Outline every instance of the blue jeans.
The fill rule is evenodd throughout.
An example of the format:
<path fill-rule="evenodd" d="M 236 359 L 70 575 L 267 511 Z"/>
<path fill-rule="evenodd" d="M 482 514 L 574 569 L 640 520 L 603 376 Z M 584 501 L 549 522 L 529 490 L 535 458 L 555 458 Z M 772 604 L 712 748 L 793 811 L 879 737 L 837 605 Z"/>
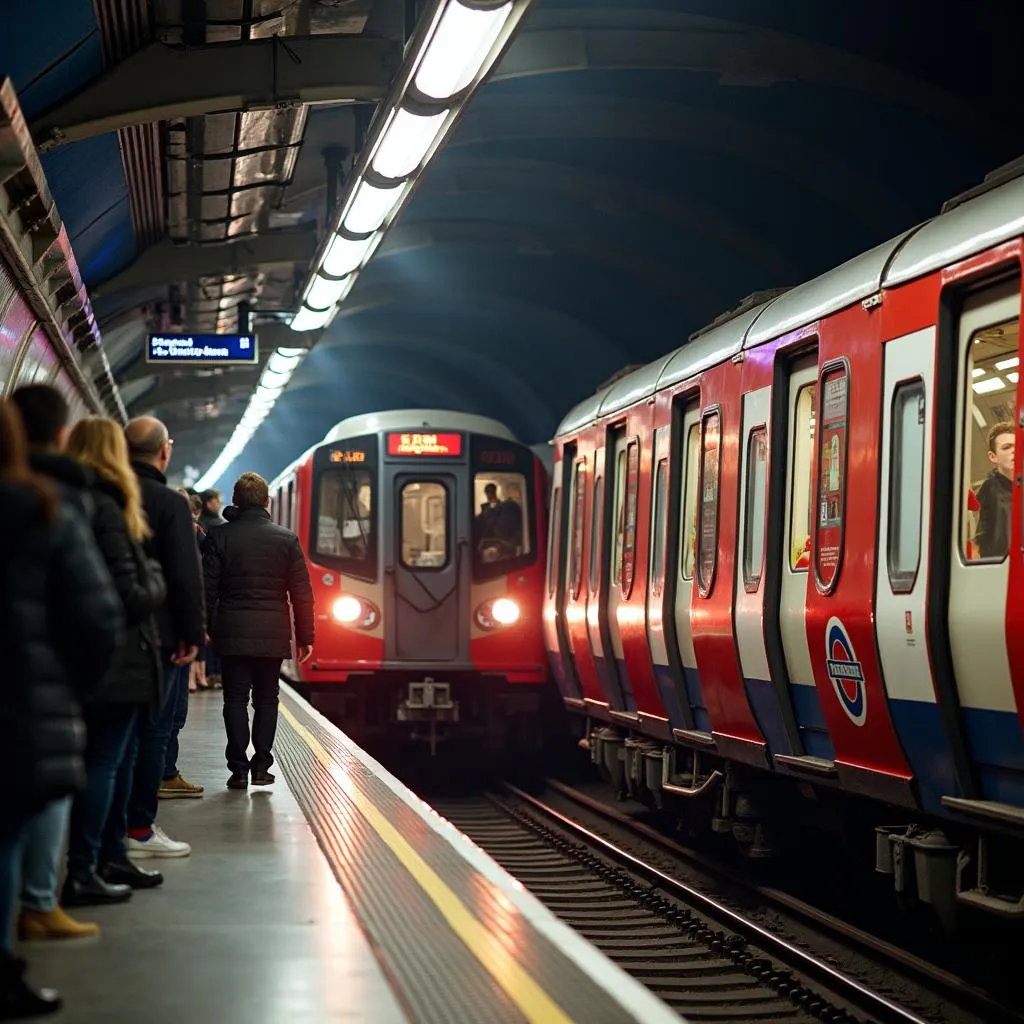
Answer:
<path fill-rule="evenodd" d="M 165 754 L 162 780 L 172 780 L 178 776 L 179 736 L 187 721 L 189 698 L 189 689 L 188 684 L 190 666 L 173 666 L 166 674 L 165 685 L 170 685 L 170 676 L 183 671 L 184 678 L 183 683 L 173 682 L 178 692 L 173 706 L 170 710 L 172 714 L 171 727 Z"/>
<path fill-rule="evenodd" d="M 21 905 L 27 909 L 44 913 L 56 908 L 61 862 L 64 850 L 64 839 L 68 826 L 72 801 L 70 796 L 52 802 L 28 822 L 22 836 L 21 879 Z"/>
<path fill-rule="evenodd" d="M 13 948 L 15 919 L 18 908 L 18 894 L 21 860 L 21 840 L 25 824 L 25 819 L 0 812 L 0 955 L 10 955 Z"/>
<path fill-rule="evenodd" d="M 127 786 L 125 777 L 132 769 L 131 753 L 139 709 L 135 704 L 86 705 L 84 713 L 87 730 L 86 763 L 87 781 L 85 790 L 75 796 L 72 806 L 69 840 L 69 872 L 74 875 L 90 874 L 96 870 L 116 794 L 120 787 Z"/>
<path fill-rule="evenodd" d="M 159 802 L 158 791 L 163 780 L 168 746 L 178 706 L 179 691 L 183 687 L 187 694 L 189 666 L 168 665 L 164 673 L 164 690 L 162 703 L 159 707 L 155 705 L 143 710 L 138 719 L 137 730 L 138 748 L 130 797 L 127 806 L 127 827 L 129 831 L 149 831 L 155 822 Z M 165 652 L 165 665 L 169 664 L 170 652 Z"/>

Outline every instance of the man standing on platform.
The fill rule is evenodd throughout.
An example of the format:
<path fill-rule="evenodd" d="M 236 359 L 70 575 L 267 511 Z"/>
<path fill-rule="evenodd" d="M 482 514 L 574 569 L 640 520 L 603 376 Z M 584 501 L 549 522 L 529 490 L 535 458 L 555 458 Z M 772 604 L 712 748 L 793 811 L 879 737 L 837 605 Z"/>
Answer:
<path fill-rule="evenodd" d="M 203 549 L 204 584 L 212 641 L 219 647 L 222 669 L 229 789 L 246 789 L 251 775 L 253 785 L 266 786 L 274 783 L 272 747 L 276 731 L 281 662 L 292 655 L 293 623 L 297 659 L 303 662 L 311 656 L 314 639 L 314 602 L 305 558 L 296 535 L 271 521 L 268 483 L 256 473 L 243 473 L 234 485 L 232 505 L 225 509 L 226 525 L 212 528 Z M 250 735 L 247 705 L 251 692 L 254 711 L 251 738 L 255 754 L 248 758 Z"/>
<path fill-rule="evenodd" d="M 164 424 L 155 418 L 142 417 L 129 421 L 125 431 L 134 470 L 139 478 L 145 510 L 153 533 L 146 545 L 148 554 L 160 563 L 167 586 L 167 602 L 156 614 L 165 671 L 163 701 L 158 713 L 140 720 L 139 748 L 132 794 L 128 811 L 127 853 L 134 857 L 184 857 L 192 851 L 188 843 L 174 841 L 155 825 L 159 792 L 174 784 L 184 796 L 200 797 L 204 790 L 176 772 L 173 780 L 164 779 L 169 744 L 173 755 L 178 743 L 177 726 L 185 721 L 179 703 L 188 700 L 189 666 L 195 659 L 205 634 L 203 595 L 198 554 L 190 508 L 185 498 L 168 486 L 164 474 L 171 457 L 173 443 Z"/>

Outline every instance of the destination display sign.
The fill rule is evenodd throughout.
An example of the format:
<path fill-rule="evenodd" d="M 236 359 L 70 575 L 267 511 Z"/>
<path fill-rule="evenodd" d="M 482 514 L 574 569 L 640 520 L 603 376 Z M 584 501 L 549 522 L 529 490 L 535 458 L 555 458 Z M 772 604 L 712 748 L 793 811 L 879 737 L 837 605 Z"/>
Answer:
<path fill-rule="evenodd" d="M 244 364 L 256 365 L 258 360 L 256 335 L 250 334 L 191 334 L 187 335 L 149 334 L 147 340 L 146 363 L 225 364 Z"/>
<path fill-rule="evenodd" d="M 392 456 L 432 456 L 459 457 L 462 452 L 462 435 L 458 433 L 388 433 L 388 454 Z"/>

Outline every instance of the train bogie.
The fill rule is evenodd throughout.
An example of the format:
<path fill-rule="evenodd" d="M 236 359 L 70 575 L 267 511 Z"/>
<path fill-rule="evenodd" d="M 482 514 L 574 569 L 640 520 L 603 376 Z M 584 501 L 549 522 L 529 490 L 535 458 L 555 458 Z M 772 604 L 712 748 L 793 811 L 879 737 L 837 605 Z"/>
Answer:
<path fill-rule="evenodd" d="M 814 819 L 824 806 L 865 808 L 876 817 L 877 869 L 949 922 L 965 907 L 1024 920 L 1024 873 L 1015 854 L 1024 838 L 1024 580 L 1019 388 L 1023 177 L 984 189 L 941 215 L 802 287 L 753 298 L 668 357 L 625 376 L 568 414 L 556 437 L 545 639 L 565 705 L 582 716 L 592 760 L 622 791 L 731 835 L 753 857 L 785 848 L 783 820 Z"/>
<path fill-rule="evenodd" d="M 391 735 L 426 741 L 432 750 L 453 734 L 499 744 L 511 731 L 510 723 L 536 720 L 547 675 L 541 632 L 546 477 L 538 458 L 495 421 L 459 413 L 414 410 L 357 417 L 342 423 L 273 484 L 275 517 L 296 529 L 308 557 L 316 598 L 318 634 L 314 657 L 305 665 L 290 665 L 290 672 L 319 707 L 332 714 L 348 730 L 360 736 Z"/>

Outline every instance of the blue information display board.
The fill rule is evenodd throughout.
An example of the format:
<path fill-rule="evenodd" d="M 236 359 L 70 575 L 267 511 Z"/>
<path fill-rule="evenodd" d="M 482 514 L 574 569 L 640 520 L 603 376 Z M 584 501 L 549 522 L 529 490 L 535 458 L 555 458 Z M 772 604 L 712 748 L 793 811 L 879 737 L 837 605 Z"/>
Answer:
<path fill-rule="evenodd" d="M 197 334 L 187 335 L 150 334 L 147 340 L 146 363 L 223 364 L 258 364 L 256 335 Z"/>

